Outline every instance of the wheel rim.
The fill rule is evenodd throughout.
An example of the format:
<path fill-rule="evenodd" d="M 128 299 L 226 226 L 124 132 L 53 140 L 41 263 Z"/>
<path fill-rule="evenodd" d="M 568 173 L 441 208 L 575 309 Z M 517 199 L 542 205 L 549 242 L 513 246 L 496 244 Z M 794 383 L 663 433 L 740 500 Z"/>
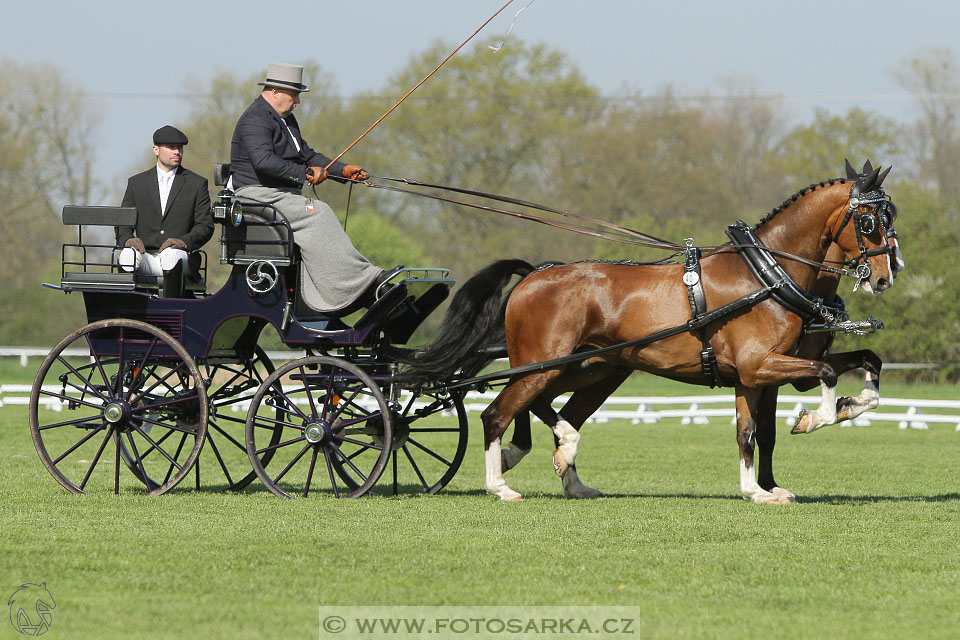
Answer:
<path fill-rule="evenodd" d="M 466 451 L 468 438 L 468 419 L 460 396 L 440 393 L 416 393 L 402 390 L 397 401 L 399 408 L 393 417 L 394 426 L 392 471 L 393 489 L 394 495 L 403 488 L 434 494 L 444 488 L 454 476 L 462 463 Z"/>
<path fill-rule="evenodd" d="M 285 364 L 268 377 L 251 402 L 246 423 L 246 445 L 249 458 L 257 475 L 274 494 L 285 497 L 331 494 L 336 497 L 360 497 L 377 482 L 385 467 L 391 450 L 382 444 L 392 441 L 391 420 L 385 399 L 376 384 L 362 369 L 351 363 L 330 357 L 308 357 Z M 274 453 L 269 474 L 262 460 L 270 452 Z M 271 441 L 280 428 L 279 441 Z"/>
<path fill-rule="evenodd" d="M 208 410 L 206 396 L 197 366 L 183 347 L 172 336 L 149 324 L 133 320 L 117 319 L 94 322 L 65 337 L 43 361 L 30 394 L 30 431 L 42 463 L 62 486 L 76 493 L 146 487 L 150 495 L 160 495 L 178 485 L 195 462 L 205 439 Z M 74 343 L 88 347 L 91 354 L 84 362 L 62 355 Z M 131 483 L 121 466 L 126 466 L 138 482 Z"/>
<path fill-rule="evenodd" d="M 252 360 L 241 363 L 203 363 L 203 374 L 208 383 L 207 394 L 210 407 L 206 443 L 200 461 L 204 469 L 214 468 L 222 474 L 230 491 L 241 490 L 257 477 L 251 466 L 244 441 L 245 435 L 246 413 L 239 413 L 236 409 L 252 401 L 263 382 L 276 370 L 263 348 L 257 347 Z M 280 440 L 282 428 L 277 425 L 272 436 L 267 436 L 268 445 L 276 445 Z M 268 450 L 261 458 L 261 464 L 266 468 L 274 454 L 274 450 Z M 280 421 L 282 414 L 278 410 L 274 417 Z"/>

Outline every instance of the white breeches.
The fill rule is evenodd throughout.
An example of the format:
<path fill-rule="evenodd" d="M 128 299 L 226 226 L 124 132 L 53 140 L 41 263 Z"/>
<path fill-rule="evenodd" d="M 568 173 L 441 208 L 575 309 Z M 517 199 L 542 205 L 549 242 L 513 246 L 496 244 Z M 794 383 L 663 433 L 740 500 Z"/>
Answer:
<path fill-rule="evenodd" d="M 136 271 L 143 274 L 153 276 L 162 276 L 164 272 L 174 267 L 178 261 L 185 263 L 185 267 L 188 260 L 188 254 L 182 250 L 169 247 L 158 253 L 147 252 L 142 254 L 130 247 L 125 247 L 120 253 L 118 262 L 122 269 L 127 272 Z"/>

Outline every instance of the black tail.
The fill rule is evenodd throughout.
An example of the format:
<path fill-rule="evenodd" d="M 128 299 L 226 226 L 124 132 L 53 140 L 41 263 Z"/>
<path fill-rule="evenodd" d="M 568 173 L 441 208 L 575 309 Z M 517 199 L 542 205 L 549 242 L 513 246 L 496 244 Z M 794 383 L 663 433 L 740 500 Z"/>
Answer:
<path fill-rule="evenodd" d="M 410 366 L 400 375 L 404 381 L 417 383 L 448 381 L 459 369 L 465 377 L 473 376 L 492 360 L 492 356 L 479 352 L 482 346 L 505 342 L 504 312 L 509 293 L 505 296 L 501 293 L 514 275 L 526 276 L 536 268 L 523 260 L 501 260 L 486 266 L 465 282 L 453 298 L 444 318 L 438 339 L 421 349 L 405 355 L 397 354 L 397 359 Z"/>

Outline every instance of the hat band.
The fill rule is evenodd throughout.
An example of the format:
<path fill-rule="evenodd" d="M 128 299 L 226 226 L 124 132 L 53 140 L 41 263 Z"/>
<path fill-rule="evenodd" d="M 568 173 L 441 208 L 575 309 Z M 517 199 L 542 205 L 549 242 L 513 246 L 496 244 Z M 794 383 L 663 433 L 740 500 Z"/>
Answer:
<path fill-rule="evenodd" d="M 287 81 L 274 79 L 268 77 L 265 82 L 266 83 L 280 84 L 288 86 L 296 89 L 303 90 L 306 86 L 300 83 L 295 83 L 291 81 Z"/>

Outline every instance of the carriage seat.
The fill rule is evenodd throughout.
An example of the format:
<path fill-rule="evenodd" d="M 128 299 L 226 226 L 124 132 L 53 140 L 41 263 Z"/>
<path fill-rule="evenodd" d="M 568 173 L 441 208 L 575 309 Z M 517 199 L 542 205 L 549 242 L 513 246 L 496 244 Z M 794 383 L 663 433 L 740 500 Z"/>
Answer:
<path fill-rule="evenodd" d="M 254 262 L 265 261 L 270 262 L 279 267 L 292 265 L 294 258 L 292 232 L 288 223 L 274 207 L 257 203 L 250 200 L 236 197 L 231 191 L 224 189 L 217 197 L 222 199 L 225 194 L 229 194 L 228 199 L 233 199 L 240 203 L 243 212 L 242 221 L 235 225 L 229 215 L 219 221 L 223 223 L 221 239 L 222 249 L 220 263 L 225 264 L 250 264 Z M 230 175 L 230 163 L 215 163 L 214 168 L 214 184 L 225 188 Z"/>
<path fill-rule="evenodd" d="M 114 236 L 113 228 L 120 226 L 136 226 L 137 210 L 133 207 L 93 206 L 64 205 L 62 212 L 62 222 L 66 225 L 76 225 L 78 229 L 78 243 L 65 243 L 62 248 L 61 288 L 65 290 L 100 290 L 123 291 L 145 290 L 149 291 L 162 289 L 162 278 L 133 272 L 122 271 L 117 264 L 117 255 L 122 248 L 113 243 L 83 242 L 83 227 L 112 227 L 109 236 L 112 240 Z M 205 253 L 195 252 L 190 255 L 191 268 L 185 282 L 185 289 L 194 292 L 204 292 Z"/>

